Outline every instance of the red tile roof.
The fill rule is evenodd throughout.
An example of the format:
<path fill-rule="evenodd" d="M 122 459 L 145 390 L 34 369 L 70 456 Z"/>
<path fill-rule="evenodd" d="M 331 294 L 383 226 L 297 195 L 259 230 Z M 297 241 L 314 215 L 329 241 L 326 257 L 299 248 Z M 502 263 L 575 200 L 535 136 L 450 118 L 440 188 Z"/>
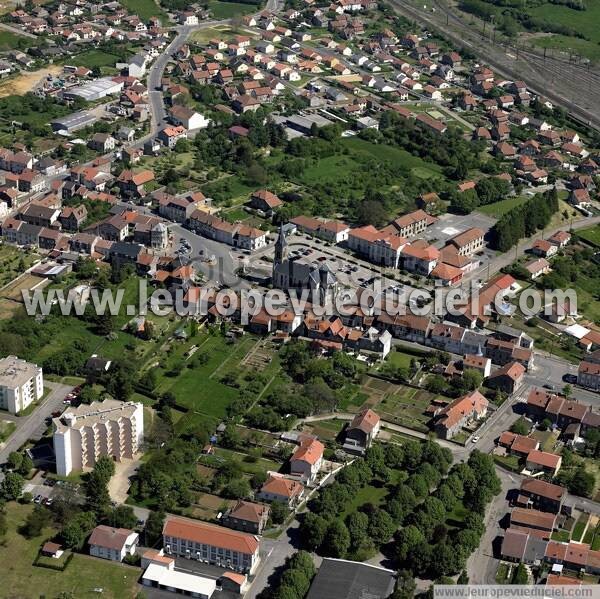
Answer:
<path fill-rule="evenodd" d="M 237 552 L 251 555 L 257 552 L 259 547 L 258 539 L 253 535 L 232 530 L 204 522 L 197 521 L 181 517 L 173 516 L 169 516 L 166 521 L 163 528 L 163 535 L 175 538 L 190 540 L 199 543 Z"/>

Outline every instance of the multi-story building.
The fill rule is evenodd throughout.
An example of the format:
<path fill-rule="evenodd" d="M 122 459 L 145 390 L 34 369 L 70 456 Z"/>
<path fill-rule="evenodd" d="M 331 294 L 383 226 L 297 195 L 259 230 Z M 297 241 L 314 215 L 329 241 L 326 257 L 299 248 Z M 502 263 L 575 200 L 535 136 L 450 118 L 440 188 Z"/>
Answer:
<path fill-rule="evenodd" d="M 458 254 L 462 256 L 464 255 L 469 256 L 483 249 L 484 247 L 484 231 L 478 228 L 470 228 L 449 240 L 448 244 L 456 247 Z"/>
<path fill-rule="evenodd" d="M 239 500 L 237 504 L 228 511 L 224 516 L 222 520 L 223 525 L 229 528 L 253 534 L 261 534 L 269 519 L 270 509 L 268 505 L 241 500 Z"/>
<path fill-rule="evenodd" d="M 69 408 L 58 418 L 53 418 L 54 434 L 53 438 L 56 461 L 57 475 L 66 476 L 72 471 L 94 466 L 100 456 L 111 456 L 117 461 L 133 458 L 138 451 L 143 437 L 143 405 L 139 403 L 106 400 L 88 405 L 83 404 L 76 408 Z"/>
<path fill-rule="evenodd" d="M 4 409 L 13 414 L 19 413 L 26 408 L 33 402 L 41 398 L 43 394 L 43 377 L 42 368 L 13 356 L 9 356 L 0 360 L 0 409 Z"/>
<path fill-rule="evenodd" d="M 431 222 L 431 219 L 427 213 L 423 210 L 418 210 L 402 216 L 393 221 L 391 224 L 397 231 L 398 235 L 405 238 L 417 236 L 424 231 Z"/>
<path fill-rule="evenodd" d="M 216 525 L 175 516 L 168 516 L 163 528 L 163 543 L 165 554 L 185 557 L 250 574 L 254 572 L 259 562 L 259 540 L 256 536 L 246 533 L 236 531 Z"/>
<path fill-rule="evenodd" d="M 588 361 L 582 361 L 579 366 L 578 372 L 577 383 L 582 386 L 596 391 L 600 391 L 600 364 L 595 363 Z"/>

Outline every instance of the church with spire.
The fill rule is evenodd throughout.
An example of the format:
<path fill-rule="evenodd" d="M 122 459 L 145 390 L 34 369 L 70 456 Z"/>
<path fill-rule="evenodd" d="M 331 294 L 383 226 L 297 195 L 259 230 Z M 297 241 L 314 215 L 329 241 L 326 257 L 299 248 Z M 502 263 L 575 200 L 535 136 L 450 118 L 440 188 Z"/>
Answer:
<path fill-rule="evenodd" d="M 323 305 L 332 300 L 337 291 L 338 283 L 337 278 L 326 264 L 306 260 L 299 256 L 289 257 L 289 250 L 283 226 L 281 224 L 276 242 L 272 273 L 272 288 L 280 289 L 288 292 L 294 290 L 299 298 L 304 290 L 309 290 L 308 301 Z"/>

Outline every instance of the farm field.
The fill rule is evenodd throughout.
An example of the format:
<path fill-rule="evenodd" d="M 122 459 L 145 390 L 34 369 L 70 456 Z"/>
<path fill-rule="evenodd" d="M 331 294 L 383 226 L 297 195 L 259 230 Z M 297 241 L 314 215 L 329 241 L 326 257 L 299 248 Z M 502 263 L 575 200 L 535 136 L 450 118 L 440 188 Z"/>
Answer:
<path fill-rule="evenodd" d="M 425 433 L 429 431 L 427 424 L 429 417 L 424 412 L 435 396 L 426 391 L 402 385 L 398 385 L 368 376 L 361 390 L 369 396 L 364 407 L 369 407 L 377 411 L 382 419 Z"/>
<path fill-rule="evenodd" d="M 217 0 L 209 2 L 208 7 L 215 19 L 226 19 L 241 16 L 255 12 L 259 9 L 259 5 L 230 2 L 225 2 Z"/>
<path fill-rule="evenodd" d="M 98 597 L 96 589 L 103 588 L 102 597 L 113 599 L 134 596 L 137 580 L 139 576 L 139 569 L 84 555 L 76 554 L 64 572 L 57 572 L 41 567 L 31 567 L 42 543 L 57 532 L 51 528 L 44 529 L 43 534 L 30 540 L 25 539 L 17 532 L 29 512 L 33 510 L 33 505 L 22 505 L 11 502 L 6 505 L 8 529 L 5 539 L 0 548 L 0 558 L 3 564 L 2 581 L 5 589 L 10 589 L 11 596 L 30 597 L 32 589 L 43 589 L 44 595 L 55 597 L 64 593 L 69 596 L 76 592 L 77 597 L 84 599 Z"/>
<path fill-rule="evenodd" d="M 168 24 L 168 16 L 155 0 L 124 0 L 121 3 L 130 13 L 139 16 L 144 21 L 146 21 L 152 17 L 159 17 L 163 22 L 164 27 Z"/>

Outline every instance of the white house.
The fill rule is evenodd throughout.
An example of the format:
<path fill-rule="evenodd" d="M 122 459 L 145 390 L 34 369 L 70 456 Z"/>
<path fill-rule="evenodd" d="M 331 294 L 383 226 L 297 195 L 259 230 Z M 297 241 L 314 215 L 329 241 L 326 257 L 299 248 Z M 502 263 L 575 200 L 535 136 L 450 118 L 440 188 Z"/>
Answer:
<path fill-rule="evenodd" d="M 122 528 L 115 528 L 103 525 L 99 525 L 93 530 L 88 542 L 90 547 L 90 555 L 104 559 L 121 562 L 128 555 L 134 555 L 139 541 L 139 535 L 135 532 L 131 530 Z"/>

